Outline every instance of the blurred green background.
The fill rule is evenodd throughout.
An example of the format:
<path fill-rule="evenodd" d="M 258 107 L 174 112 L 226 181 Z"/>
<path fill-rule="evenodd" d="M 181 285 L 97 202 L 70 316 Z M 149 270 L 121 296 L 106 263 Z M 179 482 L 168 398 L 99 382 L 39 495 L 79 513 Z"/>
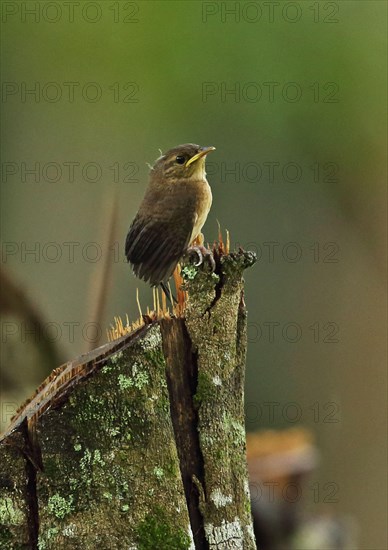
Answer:
<path fill-rule="evenodd" d="M 246 394 L 248 430 L 305 426 L 313 431 L 322 460 L 312 482 L 337 484 L 336 503 L 305 499 L 313 512 L 353 518 L 361 549 L 386 549 L 386 496 L 385 237 L 386 207 L 386 2 L 361 0 L 334 2 L 203 2 L 197 1 L 77 2 L 73 12 L 65 2 L 2 2 L 2 168 L 1 203 L 3 283 L 2 312 L 2 425 L 7 424 L 13 411 L 60 361 L 66 361 L 106 340 L 105 331 L 116 315 L 138 317 L 134 290 L 139 286 L 142 305 L 151 304 L 151 290 L 134 279 L 123 257 L 124 238 L 147 185 L 148 167 L 163 150 L 188 141 L 218 148 L 208 159 L 208 177 L 213 190 L 213 206 L 204 230 L 207 241 L 217 238 L 217 220 L 230 231 L 232 245 L 240 244 L 258 252 L 259 262 L 246 273 L 246 300 L 249 312 L 249 341 Z M 38 320 L 32 335 L 26 318 Z M 94 322 L 101 328 L 101 340 L 95 338 Z M 98 297 L 102 286 L 105 305 Z M 108 265 L 109 278 L 102 278 Z"/>

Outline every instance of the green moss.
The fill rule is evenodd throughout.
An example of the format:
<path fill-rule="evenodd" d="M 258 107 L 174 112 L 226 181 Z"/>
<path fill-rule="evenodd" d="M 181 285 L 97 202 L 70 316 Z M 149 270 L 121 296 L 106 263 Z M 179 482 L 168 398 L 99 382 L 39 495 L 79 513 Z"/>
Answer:
<path fill-rule="evenodd" d="M 11 544 L 14 538 L 14 536 L 11 531 L 11 530 L 2 525 L 1 524 L 0 533 L 0 548 L 12 548 Z"/>
<path fill-rule="evenodd" d="M 48 509 L 49 513 L 53 515 L 59 519 L 63 519 L 64 517 L 72 512 L 73 499 L 71 495 L 68 500 L 67 500 L 59 495 L 55 494 L 49 498 L 48 503 Z"/>
<path fill-rule="evenodd" d="M 155 349 L 147 350 L 144 354 L 145 359 L 150 362 L 159 366 L 159 367 L 164 369 L 166 365 L 164 356 L 162 351 L 159 347 Z"/>
<path fill-rule="evenodd" d="M 169 476 L 173 478 L 176 478 L 178 474 L 177 461 L 173 460 L 172 461 L 166 464 L 164 469 Z"/>
<path fill-rule="evenodd" d="M 124 390 L 133 386 L 133 382 L 132 378 L 129 377 L 122 374 L 121 373 L 118 377 L 118 383 L 121 390 Z"/>
<path fill-rule="evenodd" d="M 110 357 L 110 362 L 114 364 L 117 364 L 123 357 L 123 353 L 121 350 L 114 355 Z"/>
<path fill-rule="evenodd" d="M 141 389 L 146 385 L 149 383 L 149 377 L 147 373 L 143 371 L 142 372 L 138 372 L 135 374 L 134 372 L 134 385 L 137 389 Z"/>
<path fill-rule="evenodd" d="M 159 550 L 189 550 L 191 541 L 187 533 L 181 529 L 177 528 L 173 521 L 169 519 L 161 508 L 157 507 L 142 521 L 137 530 L 137 534 L 138 550 L 155 550 L 156 547 Z"/>
<path fill-rule="evenodd" d="M 80 464 L 79 464 L 81 471 L 86 471 L 88 474 L 91 466 L 99 466 L 104 467 L 105 463 L 101 456 L 101 452 L 97 449 L 93 451 L 86 449 L 84 454 L 80 461 Z"/>
<path fill-rule="evenodd" d="M 149 384 L 149 374 L 145 371 L 143 366 L 139 365 L 138 363 L 134 363 L 132 367 L 132 376 L 121 374 L 118 375 L 118 381 L 120 389 L 123 390 L 134 387 L 140 390 L 145 386 Z"/>
<path fill-rule="evenodd" d="M 158 480 L 162 480 L 164 476 L 164 472 L 163 468 L 159 467 L 155 467 L 153 471 L 154 474 Z"/>
<path fill-rule="evenodd" d="M 225 463 L 227 458 L 228 453 L 222 447 L 220 448 L 215 449 L 214 454 L 215 459 L 221 463 Z"/>
<path fill-rule="evenodd" d="M 59 528 L 55 527 L 51 527 L 53 528 L 49 528 L 39 535 L 38 548 L 40 550 L 44 550 L 47 548 L 52 548 L 52 539 L 54 539 L 58 536 L 59 532 Z M 47 542 L 49 542 L 49 546 L 46 545 Z"/>
<path fill-rule="evenodd" d="M 0 499 L 0 523 L 4 525 L 17 525 L 23 522 L 24 516 L 23 512 L 17 508 L 14 507 L 12 499 L 9 496 L 4 498 Z"/>
<path fill-rule="evenodd" d="M 194 396 L 194 402 L 196 406 L 199 406 L 202 402 L 207 401 L 211 401 L 214 397 L 216 392 L 216 388 L 212 380 L 206 372 L 200 371 L 198 374 L 197 388 L 196 393 Z"/>
<path fill-rule="evenodd" d="M 235 447 L 240 448 L 245 445 L 245 437 L 246 437 L 244 425 L 232 418 L 226 418 L 226 424 L 229 429 L 229 433 L 231 437 L 231 442 Z"/>
<path fill-rule="evenodd" d="M 194 280 L 198 272 L 198 271 L 194 265 L 187 265 L 182 269 L 181 274 L 184 280 L 185 279 L 190 280 Z"/>
<path fill-rule="evenodd" d="M 163 396 L 162 396 L 160 397 L 159 397 L 156 403 L 156 408 L 162 412 L 166 414 L 168 414 L 170 411 L 170 403 L 169 399 Z"/>

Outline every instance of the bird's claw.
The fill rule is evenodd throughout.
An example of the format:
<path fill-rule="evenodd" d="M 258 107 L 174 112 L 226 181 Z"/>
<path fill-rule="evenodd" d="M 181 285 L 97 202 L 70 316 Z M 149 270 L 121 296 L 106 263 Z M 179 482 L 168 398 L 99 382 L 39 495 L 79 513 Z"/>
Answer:
<path fill-rule="evenodd" d="M 215 270 L 216 266 L 214 258 L 212 251 L 207 249 L 201 245 L 194 245 L 196 246 L 189 247 L 187 251 L 188 258 L 193 257 L 194 253 L 197 257 L 197 261 L 193 261 L 193 266 L 198 267 L 204 263 L 205 259 L 209 261 L 213 273 Z"/>
<path fill-rule="evenodd" d="M 196 267 L 200 266 L 203 262 L 203 256 L 202 252 L 198 246 L 195 246 L 188 249 L 188 255 L 190 259 L 191 259 L 194 266 Z M 197 261 L 196 262 L 194 258 L 195 256 L 197 257 Z"/>

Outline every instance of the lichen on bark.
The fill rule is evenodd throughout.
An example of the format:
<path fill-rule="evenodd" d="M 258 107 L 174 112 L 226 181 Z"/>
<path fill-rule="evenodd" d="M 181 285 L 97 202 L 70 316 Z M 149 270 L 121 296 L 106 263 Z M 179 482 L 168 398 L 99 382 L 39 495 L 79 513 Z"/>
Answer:
<path fill-rule="evenodd" d="M 57 369 L 19 413 L 0 441 L 1 464 L 0 469 L 0 548 L 37 548 L 41 550 L 82 548 L 183 550 L 237 548 L 254 549 L 246 467 L 243 395 L 246 342 L 246 311 L 243 296 L 243 270 L 254 262 L 253 255 L 240 251 L 229 255 L 218 254 L 216 272 L 212 273 L 205 267 L 184 266 L 182 273 L 188 297 L 182 316 L 152 315 L 141 329 Z"/>
<path fill-rule="evenodd" d="M 213 280 L 213 290 L 205 273 L 200 271 L 196 277 L 185 281 L 190 296 L 200 294 L 208 299 L 201 301 L 189 299 L 186 309 L 186 323 L 190 337 L 198 354 L 198 385 L 194 399 L 198 409 L 198 430 L 205 471 L 201 506 L 209 548 L 228 548 L 255 549 L 255 543 L 251 521 L 250 500 L 247 480 L 244 413 L 244 377 L 247 340 L 246 329 L 246 311 L 243 293 L 243 271 L 255 261 L 254 256 L 248 253 L 220 257 L 219 282 Z"/>
<path fill-rule="evenodd" d="M 45 472 L 38 476 L 40 523 L 39 548 L 94 548 L 98 545 L 103 548 L 123 548 L 123 545 L 141 547 L 144 525 L 151 522 L 165 533 L 170 529 L 181 540 L 186 540 L 189 548 L 188 518 L 180 478 L 173 430 L 170 417 L 160 330 L 157 325 L 151 328 L 145 337 L 129 348 L 113 355 L 97 375 L 75 389 L 67 403 L 59 410 L 48 413 L 42 421 L 39 430 Z"/>

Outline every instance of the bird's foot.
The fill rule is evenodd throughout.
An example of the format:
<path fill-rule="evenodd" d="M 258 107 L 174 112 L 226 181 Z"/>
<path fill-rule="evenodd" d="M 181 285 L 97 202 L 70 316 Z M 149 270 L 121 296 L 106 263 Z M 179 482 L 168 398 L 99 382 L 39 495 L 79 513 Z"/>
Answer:
<path fill-rule="evenodd" d="M 211 250 L 207 249 L 202 245 L 196 245 L 188 248 L 186 253 L 188 257 L 192 262 L 195 267 L 202 265 L 207 260 L 211 267 L 212 272 L 215 272 L 216 265 L 213 254 Z"/>

